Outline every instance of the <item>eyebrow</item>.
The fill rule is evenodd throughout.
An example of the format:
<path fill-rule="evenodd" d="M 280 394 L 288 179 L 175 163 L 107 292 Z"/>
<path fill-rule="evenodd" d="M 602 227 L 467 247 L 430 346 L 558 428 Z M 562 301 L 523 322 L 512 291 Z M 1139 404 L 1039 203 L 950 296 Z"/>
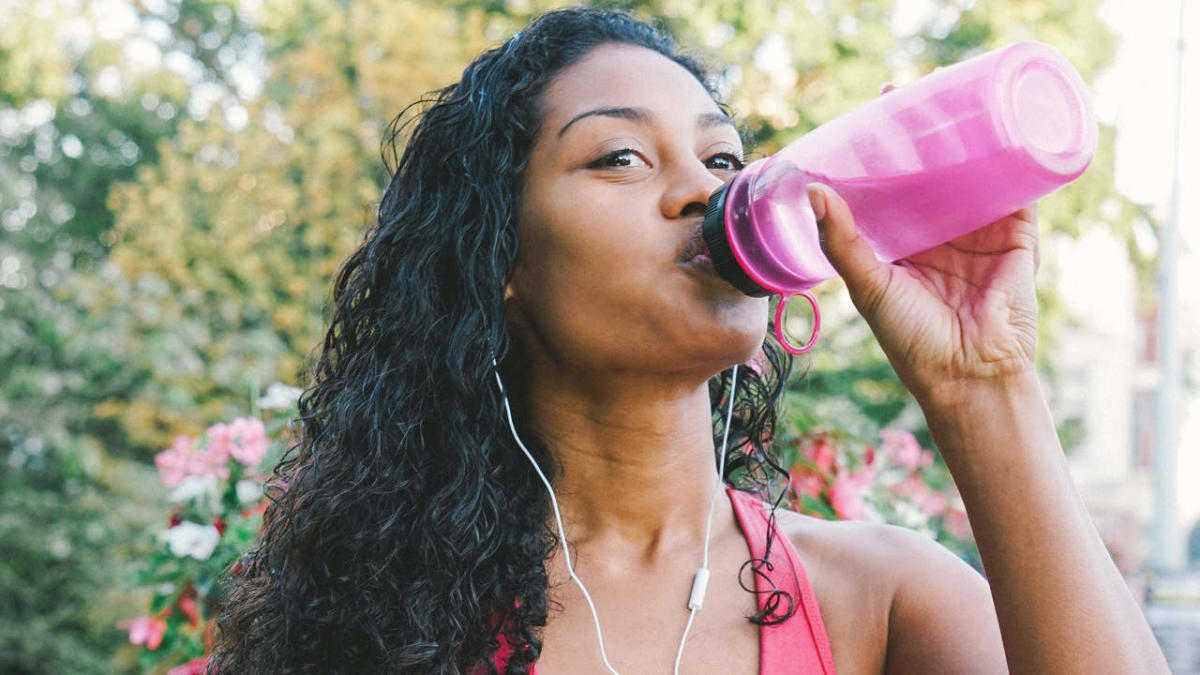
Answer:
<path fill-rule="evenodd" d="M 582 119 L 593 116 L 602 116 L 628 120 L 641 124 L 647 124 L 653 116 L 649 111 L 643 108 L 621 107 L 602 107 L 582 112 L 576 115 L 561 128 L 557 135 L 560 139 L 573 124 Z M 736 128 L 733 122 L 726 114 L 710 112 L 699 115 L 697 119 L 698 126 L 703 129 L 719 126 L 726 125 Z"/>

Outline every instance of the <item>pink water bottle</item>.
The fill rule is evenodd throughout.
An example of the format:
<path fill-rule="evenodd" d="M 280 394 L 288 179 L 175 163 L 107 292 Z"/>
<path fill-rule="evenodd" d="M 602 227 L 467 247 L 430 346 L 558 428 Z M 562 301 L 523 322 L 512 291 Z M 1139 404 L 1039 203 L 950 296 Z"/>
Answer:
<path fill-rule="evenodd" d="M 719 275 L 753 297 L 780 293 L 774 328 L 781 344 L 791 353 L 802 354 L 813 348 L 820 328 L 819 308 L 808 289 L 838 275 L 822 253 L 805 186 L 812 181 L 832 186 L 848 203 L 859 230 L 881 260 L 891 262 L 937 246 L 986 225 L 1074 180 L 1086 170 L 1095 151 L 1097 130 L 1085 84 L 1073 66 L 1053 48 L 1037 42 L 1022 42 L 937 70 L 919 80 L 888 93 L 817 128 L 770 157 L 750 164 L 711 198 L 702 232 Z M 805 346 L 796 347 L 783 333 L 783 312 L 788 300 L 797 295 L 807 298 L 814 311 L 813 333 Z"/>

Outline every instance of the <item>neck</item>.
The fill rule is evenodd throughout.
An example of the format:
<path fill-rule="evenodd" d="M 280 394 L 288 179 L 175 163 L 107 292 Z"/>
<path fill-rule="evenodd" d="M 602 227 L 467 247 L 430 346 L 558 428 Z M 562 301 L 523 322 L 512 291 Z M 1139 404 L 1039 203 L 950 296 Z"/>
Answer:
<path fill-rule="evenodd" d="M 553 377 L 535 371 L 529 382 L 527 405 L 533 429 L 554 453 L 561 469 L 555 488 L 572 547 L 593 548 L 625 560 L 635 556 L 649 561 L 680 548 L 692 549 L 703 536 L 710 500 L 719 480 L 714 458 L 709 395 L 706 382 L 682 385 L 651 378 L 615 376 L 599 381 L 594 377 L 565 376 Z"/>

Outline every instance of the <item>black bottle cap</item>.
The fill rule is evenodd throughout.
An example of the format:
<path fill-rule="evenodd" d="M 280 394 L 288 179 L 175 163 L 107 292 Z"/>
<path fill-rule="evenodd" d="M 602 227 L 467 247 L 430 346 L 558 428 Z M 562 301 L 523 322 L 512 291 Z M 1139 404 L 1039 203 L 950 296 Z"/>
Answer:
<path fill-rule="evenodd" d="M 729 244 L 726 231 L 724 211 L 726 198 L 731 182 L 722 186 L 710 197 L 706 214 L 702 228 L 702 235 L 718 275 L 742 292 L 753 297 L 763 297 L 771 294 L 764 289 L 748 276 L 736 259 Z"/>

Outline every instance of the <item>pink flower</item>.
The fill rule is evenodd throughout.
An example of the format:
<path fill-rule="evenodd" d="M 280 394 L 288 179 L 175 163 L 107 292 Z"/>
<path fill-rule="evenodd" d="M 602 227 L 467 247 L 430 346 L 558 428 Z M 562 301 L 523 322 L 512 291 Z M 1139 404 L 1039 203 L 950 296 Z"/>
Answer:
<path fill-rule="evenodd" d="M 197 658 L 186 663 L 172 668 L 166 672 L 166 675 L 203 675 L 207 662 L 207 658 Z"/>
<path fill-rule="evenodd" d="M 880 449 L 894 465 L 909 469 L 916 469 L 921 462 L 921 455 L 922 449 L 913 435 L 906 431 L 890 429 L 886 429 L 880 432 L 883 443 Z"/>
<path fill-rule="evenodd" d="M 929 450 L 921 450 L 919 469 L 927 469 L 933 466 L 935 458 L 933 452 Z"/>
<path fill-rule="evenodd" d="M 214 442 L 211 435 L 207 450 L 198 451 L 190 437 L 183 435 L 176 437 L 170 448 L 156 454 L 155 463 L 160 472 L 160 477 L 166 486 L 176 486 L 188 477 L 210 475 L 222 480 L 227 479 L 230 473 L 227 463 L 229 454 L 221 443 L 220 437 L 221 431 L 217 431 L 218 440 Z"/>
<path fill-rule="evenodd" d="M 888 491 L 897 496 L 908 499 L 923 513 L 927 516 L 934 517 L 942 515 L 948 507 L 948 497 L 945 493 L 933 490 L 927 485 L 919 474 L 912 474 L 905 480 L 890 487 Z"/>
<path fill-rule="evenodd" d="M 938 516 L 945 512 L 948 505 L 948 500 L 945 494 L 930 489 L 926 489 L 917 495 L 915 501 L 919 509 L 926 515 L 932 517 Z"/>
<path fill-rule="evenodd" d="M 184 434 L 175 438 L 171 447 L 156 454 L 154 461 L 159 470 L 161 479 L 166 486 L 175 486 L 192 473 L 192 456 L 193 452 L 192 439 Z"/>
<path fill-rule="evenodd" d="M 797 495 L 807 495 L 813 497 L 818 497 L 825 486 L 825 481 L 818 475 L 805 470 L 793 470 L 791 473 L 791 487 L 793 492 Z"/>
<path fill-rule="evenodd" d="M 192 460 L 192 471 L 193 475 L 201 476 L 210 475 L 220 480 L 228 479 L 230 475 L 230 470 L 227 464 L 229 455 L 223 448 L 212 448 L 210 442 L 210 446 L 207 450 L 193 454 Z"/>
<path fill-rule="evenodd" d="M 189 582 L 184 592 L 180 594 L 177 601 L 177 605 L 183 613 L 188 619 L 190 625 L 194 627 L 199 625 L 200 620 L 196 598 L 196 592 Z"/>
<path fill-rule="evenodd" d="M 231 425 L 216 423 L 207 429 L 206 434 L 208 438 L 208 452 L 214 461 L 224 463 L 232 452 L 234 444 L 234 430 Z"/>
<path fill-rule="evenodd" d="M 156 650 L 161 644 L 166 627 L 166 623 L 162 618 L 154 617 L 141 617 L 131 620 L 121 621 L 116 625 L 120 628 L 127 628 L 129 632 L 129 640 L 131 644 L 142 645 L 151 650 Z"/>
<path fill-rule="evenodd" d="M 864 496 L 874 477 L 874 472 L 868 468 L 855 472 L 839 472 L 831 485 L 829 495 L 831 504 L 839 518 L 849 520 L 864 520 L 867 514 Z"/>
<path fill-rule="evenodd" d="M 821 437 L 804 448 L 804 456 L 808 458 L 819 471 L 828 472 L 832 469 L 836 458 L 836 453 L 834 448 L 825 437 Z"/>
<path fill-rule="evenodd" d="M 971 535 L 971 531 L 969 521 L 966 512 L 961 508 L 956 506 L 949 509 L 944 516 L 944 523 L 946 531 L 953 536 L 959 539 L 968 539 Z"/>
<path fill-rule="evenodd" d="M 264 424 L 259 418 L 236 418 L 229 426 L 230 434 L 236 438 L 238 442 L 230 446 L 229 450 L 233 457 L 250 468 L 257 467 L 262 461 L 266 454 L 268 442 Z"/>

